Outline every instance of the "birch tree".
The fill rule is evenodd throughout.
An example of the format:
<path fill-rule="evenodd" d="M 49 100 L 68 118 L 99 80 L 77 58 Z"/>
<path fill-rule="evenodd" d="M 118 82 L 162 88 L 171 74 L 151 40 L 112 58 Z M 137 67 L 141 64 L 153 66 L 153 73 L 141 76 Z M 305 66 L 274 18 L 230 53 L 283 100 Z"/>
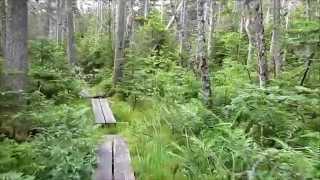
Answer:
<path fill-rule="evenodd" d="M 207 40 L 206 37 L 206 30 L 207 18 L 205 17 L 206 13 L 205 11 L 207 6 L 208 6 L 208 1 L 206 0 L 197 0 L 197 15 L 198 27 L 197 42 L 196 59 L 200 73 L 200 76 L 202 84 L 202 93 L 204 100 L 205 103 L 210 106 L 211 104 L 212 93 L 211 86 L 210 77 L 209 66 L 207 50 L 206 45 Z"/>
<path fill-rule="evenodd" d="M 258 63 L 258 69 L 259 83 L 261 88 L 265 87 L 267 83 L 268 79 L 268 68 L 266 58 L 266 52 L 265 41 L 264 32 L 263 17 L 263 13 L 261 0 L 245 0 L 245 6 L 247 9 L 249 15 L 247 21 L 247 28 L 251 37 L 254 33 L 254 38 L 250 38 L 255 40 L 255 45 L 257 49 Z"/>
<path fill-rule="evenodd" d="M 4 70 L 3 83 L 4 87 L 10 90 L 18 92 L 25 90 L 27 83 L 27 76 L 28 66 L 27 55 L 28 57 L 27 48 L 27 35 L 28 15 L 27 0 L 11 0 L 7 1 L 8 5 L 7 12 L 6 40 L 5 53 L 5 61 L 3 65 Z"/>
<path fill-rule="evenodd" d="M 125 13 L 126 7 L 126 0 L 119 0 L 117 6 L 117 12 L 116 31 L 115 47 L 114 62 L 113 81 L 113 85 L 115 86 L 122 80 L 123 74 L 124 59 L 125 47 L 125 42 L 126 22 L 126 17 Z"/>
<path fill-rule="evenodd" d="M 215 2 L 216 4 L 215 0 L 209 0 L 209 4 L 208 9 L 209 13 L 207 14 L 209 14 L 208 19 L 208 37 L 207 46 L 208 56 L 212 55 L 211 54 L 212 48 L 212 42 L 214 29 L 215 23 L 215 11 L 214 13 L 215 7 Z"/>
<path fill-rule="evenodd" d="M 279 76 L 281 72 L 282 67 L 281 50 L 281 18 L 280 16 L 281 4 L 280 0 L 273 0 L 273 29 L 272 33 L 271 52 L 271 62 L 273 62 L 274 68 L 275 77 Z"/>

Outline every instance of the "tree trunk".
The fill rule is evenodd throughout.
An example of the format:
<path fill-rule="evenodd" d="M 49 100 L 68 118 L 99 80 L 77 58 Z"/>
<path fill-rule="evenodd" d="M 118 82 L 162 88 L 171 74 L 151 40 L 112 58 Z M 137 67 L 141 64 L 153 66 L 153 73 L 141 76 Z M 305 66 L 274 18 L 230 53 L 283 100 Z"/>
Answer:
<path fill-rule="evenodd" d="M 255 22 L 256 22 L 256 29 L 257 31 L 256 38 L 258 50 L 258 57 L 259 73 L 259 77 L 260 87 L 262 88 L 266 86 L 268 79 L 268 70 L 266 58 L 266 51 L 264 34 L 263 15 L 262 5 L 261 0 L 260 0 L 259 5 L 255 10 L 257 14 Z"/>
<path fill-rule="evenodd" d="M 255 39 L 255 29 L 254 31 L 253 26 L 252 22 L 253 23 L 250 19 L 251 18 L 246 18 L 245 28 L 248 38 L 248 48 L 247 63 L 246 61 L 247 66 L 251 66 L 253 63 L 254 51 L 256 42 Z"/>
<path fill-rule="evenodd" d="M 125 42 L 126 42 L 125 48 L 131 47 L 130 46 L 131 42 L 133 33 L 134 14 L 134 0 L 129 0 L 129 2 L 127 4 L 128 8 L 127 6 L 128 12 L 126 26 L 126 38 Z"/>
<path fill-rule="evenodd" d="M 51 0 L 48 0 L 47 5 L 47 13 L 49 17 L 49 23 L 48 28 L 49 26 L 49 32 L 48 36 L 50 39 L 54 39 L 55 37 L 56 31 L 56 27 L 57 21 L 56 17 L 53 16 L 53 8 L 54 10 L 53 3 L 55 1 Z"/>
<path fill-rule="evenodd" d="M 268 77 L 268 68 L 266 58 L 266 52 L 265 43 L 264 32 L 263 17 L 262 4 L 262 0 L 246 0 L 245 3 L 246 8 L 248 9 L 249 17 L 247 25 L 248 29 L 250 29 L 255 32 L 255 36 L 254 38 L 256 42 L 257 52 L 258 58 L 259 74 L 259 83 L 261 88 L 265 87 L 267 85 Z"/>
<path fill-rule="evenodd" d="M 99 34 L 104 33 L 105 29 L 104 31 L 104 25 L 105 21 L 104 16 L 104 7 L 103 2 L 104 4 L 103 0 L 98 0 L 97 3 L 97 33 Z"/>
<path fill-rule="evenodd" d="M 312 18 L 311 2 L 311 0 L 306 0 L 306 7 L 304 8 L 306 8 L 305 12 L 306 10 L 306 15 L 308 20 L 311 20 Z"/>
<path fill-rule="evenodd" d="M 148 18 L 147 17 L 149 14 L 150 4 L 150 0 L 145 0 L 144 5 L 144 18 Z"/>
<path fill-rule="evenodd" d="M 281 26 L 280 11 L 281 7 L 280 0 L 273 0 L 273 30 L 272 34 L 271 51 L 271 63 L 272 61 L 274 65 L 274 69 L 275 77 L 277 77 L 280 75 L 282 67 L 281 50 Z"/>
<path fill-rule="evenodd" d="M 113 78 L 113 85 L 115 86 L 120 82 L 121 82 L 123 75 L 124 58 L 125 48 L 125 42 L 126 22 L 126 17 L 125 13 L 126 5 L 126 0 L 119 0 L 118 2 L 117 15 L 116 30 L 115 49 L 114 67 Z"/>
<path fill-rule="evenodd" d="M 74 65 L 76 65 L 76 54 L 74 31 L 73 14 L 73 0 L 68 0 L 66 1 L 67 19 L 67 52 L 69 64 Z"/>
<path fill-rule="evenodd" d="M 7 14 L 6 39 L 5 54 L 4 71 L 4 75 L 3 80 L 4 88 L 6 88 L 13 91 L 18 92 L 25 90 L 27 83 L 28 60 L 27 59 L 28 54 L 27 49 L 27 35 L 28 15 L 27 0 L 9 0 L 8 3 Z"/>
<path fill-rule="evenodd" d="M 6 40 L 6 11 L 5 0 L 0 0 L 0 26 L 1 24 L 0 31 L 0 50 L 2 55 L 4 55 Z"/>
<path fill-rule="evenodd" d="M 212 98 L 212 94 L 210 78 L 209 67 L 208 57 L 206 45 L 206 30 L 207 18 L 205 17 L 206 13 L 205 12 L 206 8 L 208 5 L 207 0 L 198 0 L 198 6 L 197 10 L 198 24 L 197 46 L 196 59 L 200 73 L 201 80 L 202 84 L 202 92 L 203 98 L 205 103 L 210 106 L 212 103 L 211 104 Z"/>
<path fill-rule="evenodd" d="M 65 16 L 64 18 L 65 11 L 64 13 L 65 5 L 65 1 L 63 0 L 56 0 L 57 2 L 57 28 L 56 33 L 57 33 L 56 37 L 57 39 L 57 43 L 61 44 L 63 42 L 64 34 L 64 22 Z"/>
<path fill-rule="evenodd" d="M 188 47 L 187 46 L 188 42 L 187 44 L 188 39 L 187 34 L 187 8 L 186 10 L 187 4 L 187 0 L 182 0 L 182 6 L 181 10 L 180 19 L 181 28 L 179 34 L 179 45 L 180 63 L 183 66 L 187 65 L 186 64 L 186 60 L 189 58 L 186 58 L 187 56 L 188 51 L 187 50 Z"/>
<path fill-rule="evenodd" d="M 212 42 L 214 30 L 215 22 L 215 16 L 214 18 L 215 14 L 214 10 L 215 8 L 215 0 L 209 0 L 209 6 L 208 8 L 209 12 L 208 27 L 208 44 L 207 46 L 208 56 L 211 57 L 212 51 Z"/>
<path fill-rule="evenodd" d="M 50 34 L 50 22 L 51 6 L 51 0 L 47 0 L 46 2 L 45 11 L 46 12 L 42 13 L 43 29 L 43 35 L 41 35 L 45 38 L 49 38 Z"/>

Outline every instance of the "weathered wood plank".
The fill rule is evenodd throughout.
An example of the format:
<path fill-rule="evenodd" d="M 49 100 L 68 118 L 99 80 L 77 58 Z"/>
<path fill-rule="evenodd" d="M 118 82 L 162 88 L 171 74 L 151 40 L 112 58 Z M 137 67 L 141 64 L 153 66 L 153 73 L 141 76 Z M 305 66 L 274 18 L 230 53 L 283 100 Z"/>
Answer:
<path fill-rule="evenodd" d="M 115 136 L 114 139 L 114 164 L 114 180 L 133 180 L 135 179 L 133 169 L 132 171 L 130 155 L 127 143 L 119 136 Z"/>
<path fill-rule="evenodd" d="M 102 112 L 99 99 L 91 99 L 92 107 L 95 117 L 95 119 L 96 123 L 100 124 L 104 124 L 106 123 L 105 121 L 104 114 L 103 116 Z"/>
<path fill-rule="evenodd" d="M 97 180 L 113 180 L 113 141 L 114 137 L 112 136 L 108 136 L 107 135 L 106 140 L 101 146 L 98 151 L 98 159 L 97 157 L 98 163 L 98 167 L 96 171 L 95 178 Z"/>
<path fill-rule="evenodd" d="M 102 112 L 104 116 L 106 124 L 107 123 L 111 123 L 109 124 L 116 123 L 116 121 L 114 117 L 108 102 L 107 99 L 99 99 L 100 104 Z"/>

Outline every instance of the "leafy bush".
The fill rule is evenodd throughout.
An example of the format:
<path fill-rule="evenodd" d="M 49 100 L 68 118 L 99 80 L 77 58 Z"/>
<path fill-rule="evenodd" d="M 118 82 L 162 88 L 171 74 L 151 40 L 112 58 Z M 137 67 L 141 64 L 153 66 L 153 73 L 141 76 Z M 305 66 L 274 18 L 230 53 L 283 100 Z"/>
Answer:
<path fill-rule="evenodd" d="M 86 76 L 86 80 L 88 80 L 92 83 L 97 84 L 102 81 L 106 77 L 105 74 L 112 74 L 113 62 L 113 56 L 112 41 L 109 35 L 97 35 L 93 33 L 86 33 L 80 38 L 78 38 L 79 62 L 83 72 Z"/>
<path fill-rule="evenodd" d="M 45 40 L 39 40 L 31 42 L 31 61 L 30 76 L 32 79 L 32 91 L 37 90 L 43 93 L 46 97 L 50 98 L 54 98 L 58 102 L 64 102 L 69 99 L 77 96 L 81 89 L 80 86 L 82 83 L 73 76 L 77 76 L 73 73 L 72 73 L 71 69 L 66 62 L 67 62 L 64 51 L 61 46 L 59 46 L 52 42 Z"/>
<path fill-rule="evenodd" d="M 5 139 L 0 142 L 2 148 L 0 150 L 0 177 L 10 177 L 8 179 L 57 179 L 91 179 L 92 172 L 95 164 L 95 151 L 97 140 L 99 136 L 94 126 L 92 126 L 92 120 L 90 110 L 85 104 L 80 105 L 78 102 L 75 106 L 63 104 L 58 106 L 51 105 L 46 101 L 48 104 L 40 107 L 35 105 L 31 106 L 40 108 L 32 110 L 32 118 L 36 125 L 36 129 L 42 133 L 28 139 L 32 140 L 19 143 L 13 140 Z"/>

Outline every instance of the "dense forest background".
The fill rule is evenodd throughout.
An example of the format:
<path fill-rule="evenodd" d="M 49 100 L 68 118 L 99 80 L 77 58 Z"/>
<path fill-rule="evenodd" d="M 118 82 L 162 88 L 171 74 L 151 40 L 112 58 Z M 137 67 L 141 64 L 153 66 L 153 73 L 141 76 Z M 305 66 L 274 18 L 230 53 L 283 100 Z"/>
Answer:
<path fill-rule="evenodd" d="M 96 166 L 96 150 L 106 134 L 120 134 L 128 140 L 136 179 L 151 180 L 259 179 L 320 179 L 320 0 L 115 0 L 0 0 L 1 29 L 0 82 L 0 180 L 27 180 L 40 179 L 47 180 L 92 179 Z M 116 127 L 105 128 L 95 125 L 90 103 L 83 96 L 108 97 L 118 123 Z"/>

